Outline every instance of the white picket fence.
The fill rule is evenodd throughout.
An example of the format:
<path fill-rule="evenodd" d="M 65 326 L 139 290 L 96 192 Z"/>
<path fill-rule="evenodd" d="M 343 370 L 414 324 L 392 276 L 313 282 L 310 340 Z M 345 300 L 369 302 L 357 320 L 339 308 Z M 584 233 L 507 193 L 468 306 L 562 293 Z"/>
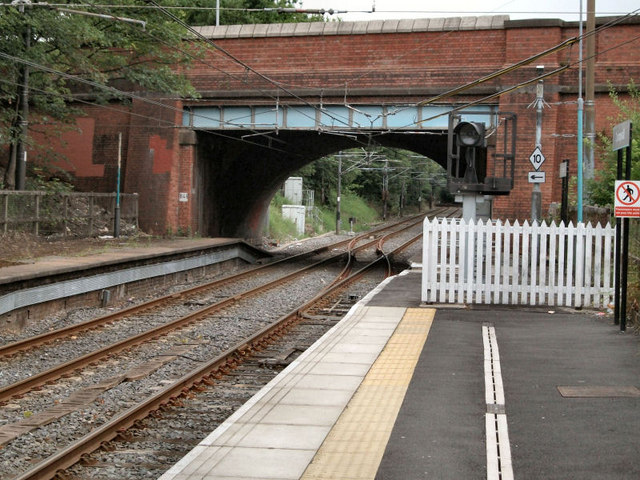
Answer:
<path fill-rule="evenodd" d="M 466 222 L 459 219 L 436 219 L 424 221 L 422 281 L 422 301 L 432 303 L 517 304 L 584 307 L 603 307 L 613 302 L 615 227 L 580 223 L 576 225 L 527 223 L 491 221 Z"/>

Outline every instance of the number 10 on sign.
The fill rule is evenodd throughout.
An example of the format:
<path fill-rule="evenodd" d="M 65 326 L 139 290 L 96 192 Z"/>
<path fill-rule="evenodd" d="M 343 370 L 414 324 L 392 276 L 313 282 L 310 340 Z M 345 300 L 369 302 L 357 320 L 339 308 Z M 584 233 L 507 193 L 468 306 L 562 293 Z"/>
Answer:
<path fill-rule="evenodd" d="M 533 152 L 529 158 L 530 161 L 532 165 L 536 171 L 539 170 L 542 165 L 546 159 L 541 150 L 539 147 L 536 147 Z"/>

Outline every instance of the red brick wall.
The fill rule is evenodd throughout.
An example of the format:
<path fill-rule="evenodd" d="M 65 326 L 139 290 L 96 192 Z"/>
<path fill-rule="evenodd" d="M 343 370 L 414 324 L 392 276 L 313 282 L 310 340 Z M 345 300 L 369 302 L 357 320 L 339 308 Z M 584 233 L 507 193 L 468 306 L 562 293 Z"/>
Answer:
<path fill-rule="evenodd" d="M 147 231 L 158 234 L 175 233 L 179 227 L 179 214 L 178 199 L 180 176 L 180 161 L 179 126 L 182 120 L 181 103 L 176 101 L 163 101 L 166 107 L 134 100 L 132 108 L 133 114 L 130 129 L 124 192 L 131 193 L 136 192 L 140 193 L 139 202 L 140 225 Z"/>
<path fill-rule="evenodd" d="M 217 45 L 254 69 L 313 104 L 328 103 L 415 103 L 520 61 L 576 35 L 577 28 L 558 21 L 508 21 L 505 28 L 489 30 L 431 31 L 409 33 L 239 38 L 214 39 Z M 82 147 L 71 154 L 71 170 L 76 172 L 78 185 L 83 189 L 113 191 L 117 132 L 122 130 L 124 137 L 124 193 L 140 193 L 140 223 L 144 230 L 156 233 L 197 230 L 194 177 L 194 144 L 180 142 L 181 102 L 167 102 L 171 109 L 135 100 L 130 113 L 125 109 L 111 110 L 95 107 L 87 109 L 89 118 L 78 120 L 85 134 L 71 142 Z M 576 173 L 577 73 L 578 44 L 515 71 L 444 102 L 461 102 L 477 99 L 535 77 L 535 65 L 545 65 L 545 73 L 564 65 L 571 65 L 570 69 L 545 81 L 545 99 L 548 105 L 543 114 L 542 147 L 546 160 L 542 169 L 547 172 L 547 182 L 542 187 L 543 214 L 550 203 L 560 201 L 559 163 L 565 158 L 571 158 L 571 175 Z M 276 95 L 280 102 L 299 102 L 214 48 L 208 48 L 205 60 L 194 65 L 189 72 L 190 79 L 203 96 L 193 104 L 272 104 Z M 624 87 L 631 78 L 640 79 L 640 48 L 637 41 L 626 43 L 640 34 L 640 22 L 609 28 L 597 36 L 596 95 L 597 130 L 610 133 L 610 117 L 615 114 L 607 93 L 607 82 Z M 499 98 L 499 109 L 518 114 L 518 148 L 515 189 L 509 197 L 497 198 L 494 209 L 499 218 L 529 218 L 532 186 L 527 182 L 527 172 L 533 170 L 528 159 L 535 145 L 535 109 L 527 107 L 535 98 L 535 84 L 504 95 Z M 188 202 L 179 202 L 179 193 L 187 193 Z"/>

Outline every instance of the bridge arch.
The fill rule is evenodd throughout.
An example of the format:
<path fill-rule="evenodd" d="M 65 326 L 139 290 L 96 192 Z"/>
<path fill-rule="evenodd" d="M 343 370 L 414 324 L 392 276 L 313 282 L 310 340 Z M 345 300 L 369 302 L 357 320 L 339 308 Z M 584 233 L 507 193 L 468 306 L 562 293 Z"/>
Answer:
<path fill-rule="evenodd" d="M 277 137 L 279 142 L 271 142 L 261 139 L 251 143 L 241 140 L 245 132 L 227 133 L 223 138 L 211 132 L 200 131 L 197 136 L 195 179 L 196 191 L 200 192 L 196 200 L 198 221 L 202 234 L 207 235 L 257 239 L 266 225 L 269 203 L 284 181 L 293 173 L 306 165 L 326 156 L 353 148 L 371 145 L 408 150 L 435 161 L 446 169 L 447 131 L 432 131 L 426 134 L 389 133 L 374 137 L 375 132 L 338 135 L 313 131 L 280 131 Z M 370 142 L 375 137 L 375 144 Z"/>
<path fill-rule="evenodd" d="M 444 164 L 444 126 L 426 121 L 436 115 L 425 107 L 449 109 L 472 102 L 481 103 L 492 97 L 490 108 L 517 114 L 518 128 L 514 186 L 509 197 L 497 198 L 493 208 L 498 218 L 521 219 L 529 218 L 532 187 L 528 182 L 529 157 L 536 143 L 536 111 L 527 107 L 537 97 L 535 84 L 513 90 L 514 86 L 537 78 L 536 64 L 530 64 L 495 77 L 491 74 L 558 45 L 578 34 L 578 23 L 549 19 L 511 21 L 504 16 L 439 19 L 417 19 L 374 22 L 347 22 L 201 27 L 201 33 L 221 48 L 206 48 L 205 58 L 187 73 L 200 96 L 197 100 L 157 98 L 147 91 L 128 105 L 86 108 L 87 117 L 78 122 L 80 132 L 67 144 L 76 146 L 72 156 L 66 151 L 79 190 L 112 191 L 116 183 L 119 133 L 123 139 L 123 192 L 140 194 L 140 226 L 145 231 L 158 234 L 180 230 L 215 235 L 255 237 L 264 221 L 267 201 L 289 173 L 322 156 L 375 140 L 378 144 L 416 152 Z M 551 107 L 544 110 L 542 137 L 547 182 L 541 186 L 543 212 L 561 197 L 561 181 L 556 173 L 563 159 L 572 159 L 570 175 L 576 175 L 576 100 L 578 92 L 578 49 L 556 51 L 544 57 L 545 73 L 572 66 L 544 80 L 544 100 Z M 640 77 L 640 48 L 627 40 L 639 37 L 640 19 L 632 18 L 608 27 L 604 35 L 597 34 L 595 93 L 595 131 L 610 132 L 610 119 L 618 113 L 608 94 L 611 83 L 624 98 L 630 79 Z M 433 106 L 427 100 L 483 77 L 491 79 L 446 99 L 449 104 Z M 610 18 L 596 18 L 596 27 L 609 23 Z M 145 102 L 143 97 L 154 97 L 155 102 Z M 226 52 L 244 63 L 234 62 Z"/>

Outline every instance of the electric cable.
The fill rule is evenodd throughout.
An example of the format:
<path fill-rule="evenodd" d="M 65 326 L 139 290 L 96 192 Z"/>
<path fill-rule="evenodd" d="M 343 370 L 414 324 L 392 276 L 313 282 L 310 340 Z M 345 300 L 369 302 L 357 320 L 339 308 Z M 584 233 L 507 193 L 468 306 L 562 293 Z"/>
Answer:
<path fill-rule="evenodd" d="M 283 86 L 266 75 L 258 71 L 228 51 L 206 37 L 193 27 L 189 25 L 169 11 L 159 6 L 155 0 L 145 0 L 145 2 L 154 5 L 163 13 L 196 37 L 217 50 L 244 68 L 268 83 L 271 84 L 291 97 L 314 109 L 318 109 L 318 107 L 310 103 L 287 88 Z M 346 122 L 324 111 L 324 114 L 347 126 L 348 118 Z"/>
<path fill-rule="evenodd" d="M 517 64 L 515 65 L 489 75 L 458 88 L 436 97 L 421 102 L 417 105 L 433 102 L 436 99 L 440 99 L 447 95 L 449 96 L 484 82 L 520 67 Z M 575 39 L 570 39 L 547 51 L 543 52 L 522 62 L 530 63 L 541 56 L 545 55 L 562 48 L 566 48 L 567 45 L 575 43 Z M 225 51 L 223 52 L 236 62 L 237 62 L 271 83 L 277 86 L 279 86 L 278 82 L 273 82 L 272 80 L 256 71 L 234 56 Z M 491 96 L 484 99 L 491 98 L 528 84 L 531 83 L 529 82 L 525 82 L 505 91 L 500 92 Z M 111 87 L 104 86 L 104 87 L 119 95 L 129 96 L 124 92 L 114 89 Z M 610 22 L 610 24 L 606 25 L 607 28 L 625 19 L 625 17 L 614 22 Z M 143 101 L 153 102 L 151 100 L 134 96 L 130 96 L 130 98 L 137 98 Z M 68 75 L 51 69 L 49 73 Z M 156 104 L 165 108 L 169 107 L 169 106 L 156 101 Z M 216 49 L 221 50 L 214 42 L 208 42 Z M 13 57 L 2 54 L 7 58 L 16 60 L 18 57 Z M 68 78 L 78 81 L 80 80 L 76 77 L 69 76 Z M 94 82 L 93 85 L 101 89 L 100 85 Z M 317 108 L 307 102 L 306 102 L 310 107 Z M 294 98 L 302 99 L 294 94 Z M 541 77 L 537 77 L 531 81 L 531 82 L 540 78 Z M 551 72 L 552 74 L 559 73 L 559 71 L 555 72 Z M 466 107 L 462 106 L 457 108 L 461 109 Z M 353 135 L 353 132 L 349 132 L 350 136 Z M 282 89 L 287 93 L 291 93 L 284 89 Z M 32 66 L 38 67 L 34 63 Z M 265 145 L 257 144 L 263 147 Z M 601 27 L 598 31 L 602 31 Z M 477 101 L 472 104 L 479 103 Z M 231 137 L 235 139 L 237 137 Z M 176 110 L 178 109 L 172 108 Z"/>
<path fill-rule="evenodd" d="M 581 36 L 572 37 L 548 49 L 521 61 L 466 84 L 430 98 L 411 105 L 411 109 L 414 106 L 424 106 L 460 93 L 488 81 L 518 69 L 552 53 L 562 50 L 575 44 L 582 38 L 599 33 L 620 23 L 628 18 L 640 9 L 638 9 L 626 16 L 606 24 L 602 28 L 586 33 Z M 470 102 L 464 106 L 456 107 L 455 112 L 464 109 L 500 95 L 528 85 L 539 79 L 552 75 L 546 73 L 545 75 L 536 77 L 529 81 L 522 82 L 514 87 L 496 93 L 477 101 Z M 559 68 L 550 73 L 554 75 L 562 71 L 581 62 L 578 61 Z M 616 46 L 606 50 L 607 51 L 614 49 L 636 40 L 637 37 L 616 45 Z M 440 117 L 446 114 L 440 114 L 415 123 L 422 123 Z M 410 107 L 397 109 L 396 113 L 405 110 Z M 409 128 L 412 124 L 404 126 Z M 598 56 L 597 52 L 594 56 Z"/>

